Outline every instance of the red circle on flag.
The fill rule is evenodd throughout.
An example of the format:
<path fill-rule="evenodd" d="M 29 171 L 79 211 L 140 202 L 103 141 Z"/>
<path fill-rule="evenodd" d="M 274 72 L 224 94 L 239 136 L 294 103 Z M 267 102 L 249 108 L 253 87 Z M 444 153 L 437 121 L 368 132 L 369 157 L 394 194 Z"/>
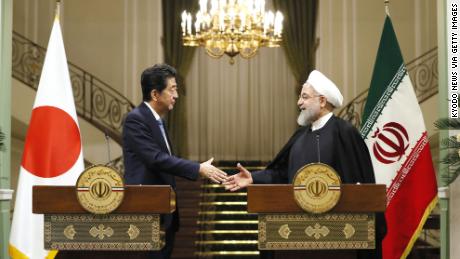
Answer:
<path fill-rule="evenodd" d="M 31 173 L 39 177 L 48 178 L 59 176 L 68 171 L 76 163 L 81 151 L 81 141 L 79 129 L 76 123 L 68 113 L 58 108 L 49 106 L 42 106 L 37 108 L 33 109 L 31 119 L 26 138 L 22 162 L 22 166 Z"/>

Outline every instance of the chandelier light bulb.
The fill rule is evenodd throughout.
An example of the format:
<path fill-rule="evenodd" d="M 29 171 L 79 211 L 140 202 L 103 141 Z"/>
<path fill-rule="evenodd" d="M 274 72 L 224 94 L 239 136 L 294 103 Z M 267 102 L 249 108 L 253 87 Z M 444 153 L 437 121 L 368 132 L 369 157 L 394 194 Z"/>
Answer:
<path fill-rule="evenodd" d="M 233 57 L 239 55 L 244 58 L 248 59 L 256 55 L 260 47 L 279 47 L 282 40 L 283 18 L 282 13 L 278 11 L 274 12 L 265 10 L 265 0 L 199 0 L 199 10 L 196 14 L 193 22 L 191 13 L 186 10 L 182 11 L 181 18 L 182 37 L 184 46 L 201 46 L 205 48 L 207 54 L 214 58 L 219 58 L 225 54 L 231 58 L 229 63 L 234 64 Z"/>

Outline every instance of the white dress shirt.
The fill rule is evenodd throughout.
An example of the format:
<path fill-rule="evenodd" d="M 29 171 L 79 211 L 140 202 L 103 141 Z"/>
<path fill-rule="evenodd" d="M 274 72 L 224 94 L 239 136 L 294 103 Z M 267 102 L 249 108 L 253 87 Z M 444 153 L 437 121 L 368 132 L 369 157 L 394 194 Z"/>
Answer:
<path fill-rule="evenodd" d="M 312 131 L 318 130 L 322 128 L 328 121 L 333 115 L 333 113 L 331 112 L 321 117 L 312 123 L 311 128 Z"/>
<path fill-rule="evenodd" d="M 152 112 L 154 116 L 157 121 L 159 120 L 163 120 L 161 118 L 155 110 L 151 107 L 149 103 L 144 101 L 144 102 L 147 106 Z M 162 130 L 162 134 L 168 150 L 168 151 L 171 156 L 171 152 L 169 144 L 166 136 L 164 132 Z M 163 128 L 165 131 L 164 127 Z"/>

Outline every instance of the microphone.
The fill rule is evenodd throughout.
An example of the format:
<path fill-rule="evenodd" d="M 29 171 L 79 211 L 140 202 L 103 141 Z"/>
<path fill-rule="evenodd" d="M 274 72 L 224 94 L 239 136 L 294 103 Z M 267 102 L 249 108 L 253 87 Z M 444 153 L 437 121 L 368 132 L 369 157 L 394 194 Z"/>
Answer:
<path fill-rule="evenodd" d="M 107 129 L 104 132 L 107 146 L 107 150 L 108 160 L 107 164 L 109 164 L 111 162 L 110 147 L 110 137 L 109 137 Z"/>
<path fill-rule="evenodd" d="M 320 152 L 320 134 L 317 133 L 316 136 L 317 143 L 317 147 L 318 163 L 322 162 L 321 161 Z"/>

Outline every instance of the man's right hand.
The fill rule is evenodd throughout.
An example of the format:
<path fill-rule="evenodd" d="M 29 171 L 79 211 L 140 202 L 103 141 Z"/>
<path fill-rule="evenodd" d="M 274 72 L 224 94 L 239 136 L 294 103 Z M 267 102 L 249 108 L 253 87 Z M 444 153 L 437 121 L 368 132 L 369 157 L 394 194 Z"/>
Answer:
<path fill-rule="evenodd" d="M 221 170 L 212 165 L 213 158 L 212 158 L 207 161 L 200 164 L 199 174 L 203 177 L 209 179 L 215 183 L 221 183 L 227 180 L 227 174 Z"/>
<path fill-rule="evenodd" d="M 224 185 L 226 190 L 235 191 L 240 190 L 238 189 L 244 188 L 253 183 L 253 181 L 251 173 L 239 163 L 238 162 L 237 167 L 240 172 L 237 174 L 228 177 L 228 178 L 229 179 L 222 184 Z"/>

